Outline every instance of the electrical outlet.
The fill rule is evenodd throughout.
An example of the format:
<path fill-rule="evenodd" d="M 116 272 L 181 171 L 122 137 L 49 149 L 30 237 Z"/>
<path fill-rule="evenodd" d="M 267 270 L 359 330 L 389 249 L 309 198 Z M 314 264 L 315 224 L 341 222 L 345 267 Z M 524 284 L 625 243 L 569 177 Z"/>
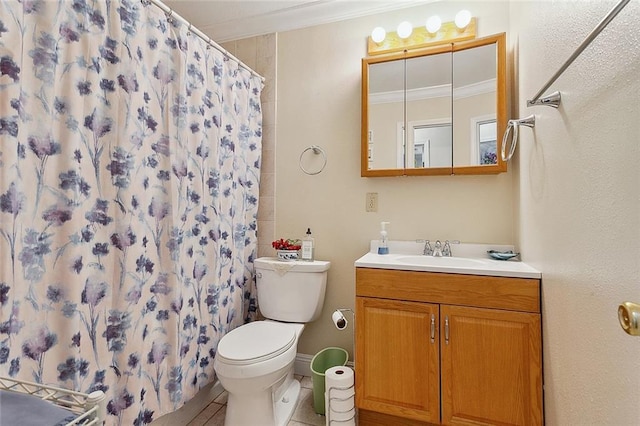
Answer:
<path fill-rule="evenodd" d="M 378 193 L 376 192 L 368 192 L 370 193 L 366 193 L 366 212 L 377 212 L 378 210 Z"/>

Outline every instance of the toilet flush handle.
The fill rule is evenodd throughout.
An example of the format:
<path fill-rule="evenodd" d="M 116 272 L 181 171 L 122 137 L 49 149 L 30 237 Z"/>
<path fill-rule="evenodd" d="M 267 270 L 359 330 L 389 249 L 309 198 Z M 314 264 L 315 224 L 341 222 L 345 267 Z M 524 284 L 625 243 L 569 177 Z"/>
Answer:
<path fill-rule="evenodd" d="M 256 277 L 261 279 L 262 278 L 262 274 L 261 272 L 257 272 L 256 275 Z"/>

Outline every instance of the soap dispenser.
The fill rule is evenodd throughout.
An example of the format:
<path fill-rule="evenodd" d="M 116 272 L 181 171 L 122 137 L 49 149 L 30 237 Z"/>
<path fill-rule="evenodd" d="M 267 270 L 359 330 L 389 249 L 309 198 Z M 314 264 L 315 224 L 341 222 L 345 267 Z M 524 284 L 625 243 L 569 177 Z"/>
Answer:
<path fill-rule="evenodd" d="M 382 255 L 390 253 L 389 252 L 387 236 L 386 225 L 390 224 L 390 222 L 386 222 L 382 221 L 380 225 L 381 225 L 380 235 L 378 247 L 378 254 Z"/>
<path fill-rule="evenodd" d="M 302 254 L 301 259 L 304 261 L 314 261 L 314 249 L 315 247 L 314 240 L 311 233 L 310 228 L 308 228 L 305 237 L 302 241 Z"/>

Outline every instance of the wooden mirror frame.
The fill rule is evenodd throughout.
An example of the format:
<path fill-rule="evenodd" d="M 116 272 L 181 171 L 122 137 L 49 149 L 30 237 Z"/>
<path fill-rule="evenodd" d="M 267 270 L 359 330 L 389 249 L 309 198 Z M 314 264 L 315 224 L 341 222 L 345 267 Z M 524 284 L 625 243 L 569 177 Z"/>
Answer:
<path fill-rule="evenodd" d="M 416 50 L 375 56 L 362 59 L 361 128 L 361 177 L 413 176 L 444 175 L 456 174 L 471 175 L 497 174 L 507 171 L 507 163 L 502 160 L 501 156 L 502 136 L 505 131 L 507 123 L 506 40 L 505 32 L 494 35 L 477 39 Z M 368 106 L 369 84 L 369 65 L 379 63 L 450 52 L 452 53 L 495 43 L 497 56 L 496 73 L 496 119 L 497 164 L 491 165 L 479 165 L 426 168 L 378 169 L 368 170 L 368 156 L 369 110 Z M 452 123 L 453 129 L 456 123 Z M 453 143 L 455 148 L 455 137 Z"/>

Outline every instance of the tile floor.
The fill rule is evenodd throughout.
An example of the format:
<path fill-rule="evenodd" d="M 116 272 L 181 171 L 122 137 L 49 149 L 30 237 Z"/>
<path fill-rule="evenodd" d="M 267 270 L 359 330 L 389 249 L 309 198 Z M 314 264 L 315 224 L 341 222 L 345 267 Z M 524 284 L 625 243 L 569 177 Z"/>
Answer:
<path fill-rule="evenodd" d="M 167 424 L 177 425 L 176 419 L 180 418 L 179 423 L 189 426 L 220 426 L 224 425 L 224 421 L 226 409 L 227 392 L 222 389 L 213 394 L 216 397 L 203 410 L 198 413 L 187 413 L 184 408 L 175 413 L 171 413 L 167 418 L 161 418 L 153 422 L 151 426 Z M 301 382 L 301 392 L 298 401 L 297 407 L 288 426 L 325 426 L 325 416 L 316 414 L 313 407 L 313 397 L 311 377 L 295 375 L 295 378 Z M 169 421 L 169 417 L 174 417 L 175 421 Z"/>

